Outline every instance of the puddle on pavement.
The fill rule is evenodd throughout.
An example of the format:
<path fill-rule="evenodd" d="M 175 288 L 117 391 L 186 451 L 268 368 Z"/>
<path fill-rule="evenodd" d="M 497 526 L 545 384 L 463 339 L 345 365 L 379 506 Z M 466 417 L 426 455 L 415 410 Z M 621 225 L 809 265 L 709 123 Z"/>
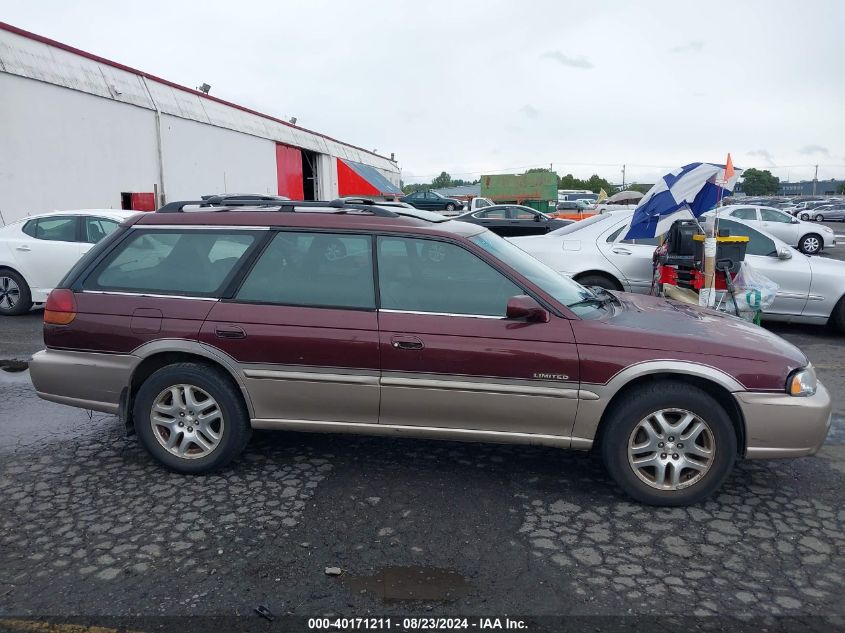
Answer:
<path fill-rule="evenodd" d="M 28 362 L 24 361 L 10 360 L 0 360 L 0 370 L 9 373 L 20 373 L 26 371 L 28 368 Z"/>
<path fill-rule="evenodd" d="M 453 570 L 419 566 L 384 567 L 371 576 L 347 576 L 343 581 L 351 590 L 372 595 L 388 602 L 420 601 L 449 602 L 468 594 L 470 585 L 467 579 Z"/>

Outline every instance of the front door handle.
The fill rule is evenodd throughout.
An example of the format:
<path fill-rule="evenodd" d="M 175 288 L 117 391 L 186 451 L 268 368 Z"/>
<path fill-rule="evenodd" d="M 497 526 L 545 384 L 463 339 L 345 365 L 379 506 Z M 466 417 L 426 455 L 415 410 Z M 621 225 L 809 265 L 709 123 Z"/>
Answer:
<path fill-rule="evenodd" d="M 246 338 L 246 333 L 242 328 L 235 326 L 227 326 L 225 327 L 219 327 L 215 328 L 215 334 L 218 338 L 227 339 L 242 339 Z"/>
<path fill-rule="evenodd" d="M 17 249 L 15 250 L 27 252 L 31 251 L 31 249 L 30 247 L 25 245 L 22 245 L 15 248 Z"/>
<path fill-rule="evenodd" d="M 616 248 L 612 249 L 614 253 L 622 255 L 632 255 L 631 251 L 625 249 L 619 248 Z"/>
<path fill-rule="evenodd" d="M 392 338 L 391 343 L 394 348 L 404 350 L 420 350 L 424 348 L 424 343 L 419 339 L 415 337 L 400 337 L 396 336 Z"/>

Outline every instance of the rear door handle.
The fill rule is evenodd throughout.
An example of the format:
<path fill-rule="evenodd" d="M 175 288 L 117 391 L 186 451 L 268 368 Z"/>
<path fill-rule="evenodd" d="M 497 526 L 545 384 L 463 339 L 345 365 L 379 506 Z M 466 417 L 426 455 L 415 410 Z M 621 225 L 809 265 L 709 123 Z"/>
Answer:
<path fill-rule="evenodd" d="M 403 350 L 420 350 L 424 348 L 424 343 L 419 339 L 415 337 L 393 337 L 391 341 L 392 347 Z"/>
<path fill-rule="evenodd" d="M 215 330 L 215 334 L 218 338 L 227 339 L 242 339 L 246 338 L 246 333 L 242 328 L 235 326 L 229 326 L 227 327 L 217 327 Z"/>
<path fill-rule="evenodd" d="M 27 252 L 31 251 L 31 249 L 30 247 L 25 245 L 22 245 L 15 248 L 17 249 L 15 250 Z"/>
<path fill-rule="evenodd" d="M 632 255 L 631 251 L 625 249 L 619 248 L 616 248 L 612 249 L 614 253 L 622 255 Z"/>

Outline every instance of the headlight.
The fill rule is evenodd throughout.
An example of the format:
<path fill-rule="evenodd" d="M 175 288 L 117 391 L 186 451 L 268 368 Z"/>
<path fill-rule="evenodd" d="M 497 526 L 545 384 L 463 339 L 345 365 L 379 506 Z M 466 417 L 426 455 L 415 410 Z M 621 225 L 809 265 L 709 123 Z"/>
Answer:
<path fill-rule="evenodd" d="M 815 370 L 811 365 L 806 368 L 796 371 L 788 378 L 786 390 L 791 396 L 811 396 L 815 394 L 817 389 L 817 380 Z"/>

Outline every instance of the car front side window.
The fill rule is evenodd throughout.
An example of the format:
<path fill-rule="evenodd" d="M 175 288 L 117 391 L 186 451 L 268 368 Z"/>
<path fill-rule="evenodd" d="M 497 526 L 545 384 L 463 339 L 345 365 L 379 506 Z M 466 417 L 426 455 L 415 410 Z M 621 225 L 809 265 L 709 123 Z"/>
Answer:
<path fill-rule="evenodd" d="M 792 222 L 792 218 L 784 213 L 771 209 L 762 208 L 761 210 L 761 217 L 763 221 L 788 224 Z"/>
<path fill-rule="evenodd" d="M 47 241 L 73 242 L 77 241 L 76 233 L 78 217 L 74 216 L 62 216 L 60 217 L 54 217 L 40 218 L 34 221 L 34 226 L 30 229 L 27 224 L 27 234 L 37 239 Z"/>
<path fill-rule="evenodd" d="M 746 253 L 752 255 L 771 256 L 777 253 L 775 242 L 758 231 L 744 224 L 724 219 L 720 219 L 718 224 L 719 230 L 728 229 L 731 236 L 745 236 L 749 237 Z"/>
<path fill-rule="evenodd" d="M 398 237 L 378 237 L 379 285 L 382 309 L 413 312 L 505 317 L 508 298 L 524 293 L 519 287 L 484 261 L 458 245 L 440 241 Z"/>

